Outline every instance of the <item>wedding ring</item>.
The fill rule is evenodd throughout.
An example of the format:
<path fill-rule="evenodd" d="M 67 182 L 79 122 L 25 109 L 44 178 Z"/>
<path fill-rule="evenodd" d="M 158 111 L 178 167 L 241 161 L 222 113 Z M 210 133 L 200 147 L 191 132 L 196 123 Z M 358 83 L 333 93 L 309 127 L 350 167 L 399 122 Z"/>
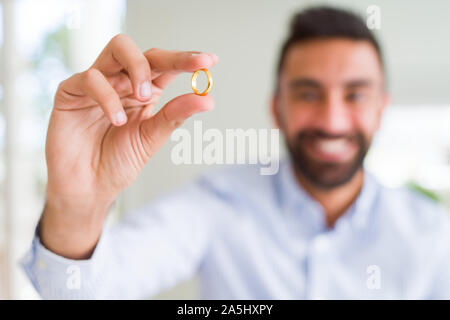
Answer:
<path fill-rule="evenodd" d="M 212 87 L 213 82 L 212 77 L 210 73 L 207 69 L 199 69 L 193 73 L 191 81 L 191 86 L 195 94 L 199 95 L 204 96 L 208 94 Z M 208 83 L 207 87 L 203 92 L 199 92 L 197 88 L 197 78 L 200 71 L 203 71 L 206 75 L 208 79 Z"/>

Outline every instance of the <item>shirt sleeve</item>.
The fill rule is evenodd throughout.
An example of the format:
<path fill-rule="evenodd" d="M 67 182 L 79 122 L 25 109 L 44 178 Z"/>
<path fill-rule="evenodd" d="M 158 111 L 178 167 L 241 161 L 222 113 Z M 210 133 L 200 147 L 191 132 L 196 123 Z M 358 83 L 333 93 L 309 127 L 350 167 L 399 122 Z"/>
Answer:
<path fill-rule="evenodd" d="M 436 253 L 438 264 L 437 262 L 433 277 L 432 287 L 431 294 L 429 299 L 450 300 L 450 219 L 449 214 L 446 210 L 443 215 L 444 217 L 443 221 L 441 221 L 439 231 L 439 235 L 435 243 L 435 247 L 434 249 Z"/>
<path fill-rule="evenodd" d="M 31 248 L 21 261 L 22 267 L 35 288 L 44 299 L 110 299 L 123 298 L 128 299 L 147 298 L 192 276 L 197 270 L 205 256 L 213 236 L 217 234 L 221 215 L 229 210 L 228 203 L 221 198 L 220 194 L 211 189 L 208 185 L 200 180 L 182 189 L 168 195 L 151 204 L 128 214 L 119 222 L 104 230 L 90 259 L 84 260 L 71 260 L 55 254 L 44 247 L 40 242 L 39 237 L 35 235 Z"/>

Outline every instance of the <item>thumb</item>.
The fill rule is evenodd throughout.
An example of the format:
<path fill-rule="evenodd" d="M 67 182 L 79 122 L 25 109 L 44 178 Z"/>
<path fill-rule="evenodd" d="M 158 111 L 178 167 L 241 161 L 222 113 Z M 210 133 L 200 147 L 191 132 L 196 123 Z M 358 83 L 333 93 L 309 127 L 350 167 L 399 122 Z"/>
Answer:
<path fill-rule="evenodd" d="M 140 128 L 141 141 L 142 141 L 147 154 L 151 157 L 165 142 L 173 131 L 177 128 L 188 118 L 194 114 L 205 111 L 211 110 L 214 106 L 214 99 L 210 96 L 202 96 L 191 93 L 179 96 L 171 100 L 152 117 L 142 122 Z"/>

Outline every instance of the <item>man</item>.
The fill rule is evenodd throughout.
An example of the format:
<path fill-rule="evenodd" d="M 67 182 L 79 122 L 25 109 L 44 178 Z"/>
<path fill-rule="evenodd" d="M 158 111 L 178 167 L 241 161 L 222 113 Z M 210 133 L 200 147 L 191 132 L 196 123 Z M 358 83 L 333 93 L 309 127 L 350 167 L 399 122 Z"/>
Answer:
<path fill-rule="evenodd" d="M 212 109 L 214 101 L 210 96 L 182 95 L 170 101 L 153 116 L 152 109 L 164 89 L 177 74 L 211 67 L 219 61 L 216 55 L 197 52 L 178 52 L 153 49 L 141 53 L 131 39 L 123 35 L 116 36 L 106 47 L 90 69 L 63 81 L 57 91 L 48 131 L 46 150 L 48 169 L 47 201 L 31 250 L 21 263 L 39 293 L 45 298 L 146 298 L 172 286 L 198 272 L 202 297 L 223 299 L 362 298 L 450 298 L 450 255 L 449 226 L 445 210 L 421 196 L 404 189 L 386 189 L 362 168 L 362 163 L 388 101 L 382 56 L 378 43 L 360 18 L 346 11 L 324 7 L 306 9 L 293 18 L 290 34 L 281 51 L 272 108 L 274 120 L 284 135 L 290 157 L 284 161 L 276 175 L 263 177 L 255 166 L 228 167 L 202 177 L 195 182 L 127 216 L 118 224 L 102 230 L 108 209 L 122 190 L 129 186 L 149 159 L 184 120 L 195 113 Z"/>

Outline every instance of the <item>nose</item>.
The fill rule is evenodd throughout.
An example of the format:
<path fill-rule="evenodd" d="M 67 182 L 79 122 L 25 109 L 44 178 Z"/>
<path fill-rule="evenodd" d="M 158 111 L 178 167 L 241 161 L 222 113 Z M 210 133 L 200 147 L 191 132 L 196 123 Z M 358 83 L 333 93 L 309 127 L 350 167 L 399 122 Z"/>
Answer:
<path fill-rule="evenodd" d="M 318 111 L 319 112 L 317 122 L 318 127 L 325 132 L 332 135 L 337 135 L 346 134 L 353 129 L 352 120 L 352 116 L 351 111 L 341 96 L 337 93 L 330 93 L 319 108 Z"/>

